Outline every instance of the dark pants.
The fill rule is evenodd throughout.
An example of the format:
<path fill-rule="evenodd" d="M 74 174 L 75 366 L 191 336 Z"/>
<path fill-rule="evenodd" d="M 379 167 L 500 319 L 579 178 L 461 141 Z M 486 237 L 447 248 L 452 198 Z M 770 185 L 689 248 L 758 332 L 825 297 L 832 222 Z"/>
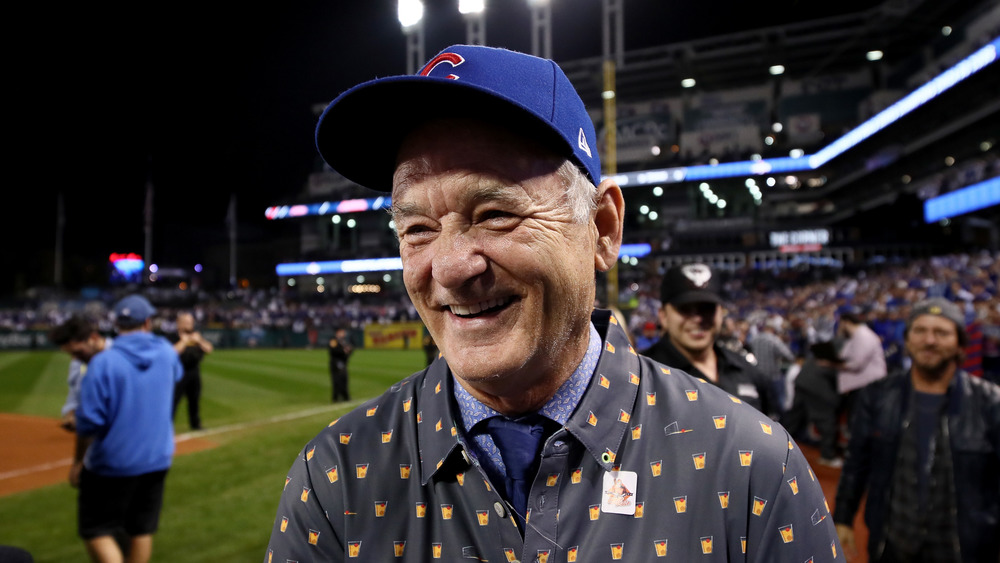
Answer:
<path fill-rule="evenodd" d="M 821 457 L 829 459 L 837 457 L 837 444 L 839 431 L 838 416 L 838 401 L 829 401 L 829 398 L 806 392 L 800 391 L 796 394 L 802 397 L 807 418 L 813 425 L 819 435 L 819 447 Z"/>
<path fill-rule="evenodd" d="M 200 374 L 191 375 L 186 373 L 177 384 L 174 391 L 173 412 L 175 417 L 182 396 L 187 399 L 187 406 L 189 426 L 193 430 L 197 430 L 201 429 L 201 423 L 199 406 L 202 383 L 201 382 Z"/>
<path fill-rule="evenodd" d="M 880 557 L 876 557 L 875 554 L 869 553 L 869 563 L 921 563 L 925 561 L 937 561 L 941 560 L 930 556 L 924 551 L 919 552 L 915 555 L 909 556 L 895 549 L 891 543 L 887 543 L 884 548 Z M 955 561 L 958 561 L 957 556 Z"/>
<path fill-rule="evenodd" d="M 2 545 L 4 546 L 0 546 L 0 562 L 5 563 L 33 563 L 34 560 L 32 555 L 25 549 L 18 547 Z"/>
<path fill-rule="evenodd" d="M 167 470 L 163 470 L 129 477 L 108 477 L 91 472 L 85 468 L 81 473 L 78 500 L 78 533 L 85 540 L 107 535 L 118 539 L 120 529 L 130 537 L 155 533 L 158 527 Z"/>
<path fill-rule="evenodd" d="M 350 399 L 348 389 L 348 376 L 346 366 L 342 366 L 335 364 L 330 366 L 332 389 L 332 401 L 336 402 L 341 399 L 348 402 Z"/>

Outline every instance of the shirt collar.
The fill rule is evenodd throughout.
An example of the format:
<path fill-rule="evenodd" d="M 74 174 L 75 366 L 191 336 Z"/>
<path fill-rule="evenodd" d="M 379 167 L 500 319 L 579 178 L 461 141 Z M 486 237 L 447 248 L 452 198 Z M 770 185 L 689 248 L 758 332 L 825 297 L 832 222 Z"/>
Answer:
<path fill-rule="evenodd" d="M 538 412 L 561 425 L 566 423 L 582 397 L 594 373 L 601 351 L 601 336 L 591 322 L 588 349 L 583 359 L 570 377 L 542 407 Z M 454 396 L 459 409 L 463 429 L 468 435 L 476 424 L 500 413 L 480 402 L 461 385 L 454 385 Z"/>
<path fill-rule="evenodd" d="M 626 335 L 608 310 L 596 310 L 592 316 L 592 331 L 587 353 L 581 365 L 587 364 L 596 342 L 599 354 L 596 368 L 582 369 L 587 381 L 575 381 L 576 371 L 564 388 L 567 395 L 556 394 L 553 398 L 577 397 L 556 410 L 558 414 L 569 413 L 563 425 L 585 445 L 601 466 L 609 470 L 613 467 L 615 455 L 622 442 L 630 412 L 634 406 L 638 389 L 640 368 L 638 358 Z M 456 385 L 444 358 L 431 363 L 414 391 L 413 408 L 417 409 L 417 429 L 421 460 L 421 482 L 425 485 L 443 466 L 467 468 L 472 464 L 459 439 L 459 427 L 464 427 L 461 411 L 453 397 Z M 598 384 L 602 390 L 587 395 L 587 389 L 596 389 Z M 594 375 L 601 376 L 598 383 Z M 595 339 L 593 329 L 598 333 Z"/>

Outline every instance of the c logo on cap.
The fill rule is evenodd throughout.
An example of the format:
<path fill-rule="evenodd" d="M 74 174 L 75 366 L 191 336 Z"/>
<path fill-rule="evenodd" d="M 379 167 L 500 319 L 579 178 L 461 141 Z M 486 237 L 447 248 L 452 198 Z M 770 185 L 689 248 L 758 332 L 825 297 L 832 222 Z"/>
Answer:
<path fill-rule="evenodd" d="M 440 54 L 426 64 L 424 68 L 419 73 L 420 76 L 428 76 L 439 64 L 447 63 L 454 67 L 456 67 L 465 62 L 465 60 L 460 54 L 448 52 Z M 454 74 L 449 74 L 447 78 L 456 80 L 460 77 Z"/>

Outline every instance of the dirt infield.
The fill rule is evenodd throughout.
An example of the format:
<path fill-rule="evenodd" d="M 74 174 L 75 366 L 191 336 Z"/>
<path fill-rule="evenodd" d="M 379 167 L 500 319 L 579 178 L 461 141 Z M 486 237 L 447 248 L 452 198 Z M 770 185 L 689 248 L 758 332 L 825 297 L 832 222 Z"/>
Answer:
<path fill-rule="evenodd" d="M 0 413 L 0 463 L 0 497 L 18 492 L 67 481 L 73 453 L 75 434 L 60 428 L 58 419 L 4 413 Z M 176 453 L 180 455 L 214 447 L 217 443 L 203 438 L 191 438 L 177 441 Z"/>

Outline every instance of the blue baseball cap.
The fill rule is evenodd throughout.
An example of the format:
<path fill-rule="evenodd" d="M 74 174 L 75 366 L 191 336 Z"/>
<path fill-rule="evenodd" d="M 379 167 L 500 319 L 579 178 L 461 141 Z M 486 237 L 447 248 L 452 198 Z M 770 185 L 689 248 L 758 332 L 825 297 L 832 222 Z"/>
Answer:
<path fill-rule="evenodd" d="M 315 133 L 316 146 L 323 159 L 341 175 L 365 187 L 380 191 L 391 191 L 398 150 L 405 136 L 418 125 L 432 118 L 459 117 L 487 119 L 541 141 L 578 165 L 595 185 L 600 184 L 601 170 L 594 125 L 579 95 L 559 66 L 553 61 L 506 49 L 466 45 L 453 45 L 438 53 L 417 74 L 387 77 L 362 83 L 339 95 L 321 114 Z"/>
<path fill-rule="evenodd" d="M 156 310 L 152 304 L 144 297 L 140 295 L 135 294 L 124 297 L 114 305 L 113 311 L 117 320 L 130 320 L 136 322 L 143 322 L 154 315 Z"/>

